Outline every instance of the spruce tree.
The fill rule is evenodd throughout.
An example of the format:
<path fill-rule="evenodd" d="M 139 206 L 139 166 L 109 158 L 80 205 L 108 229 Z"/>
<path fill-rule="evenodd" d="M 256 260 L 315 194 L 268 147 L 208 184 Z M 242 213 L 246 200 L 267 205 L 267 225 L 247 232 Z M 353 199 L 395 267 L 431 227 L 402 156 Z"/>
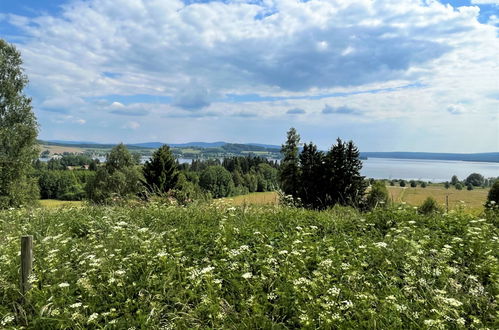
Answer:
<path fill-rule="evenodd" d="M 297 197 L 299 193 L 299 188 L 300 172 L 298 150 L 300 139 L 300 137 L 297 133 L 295 128 L 291 128 L 287 133 L 287 141 L 281 148 L 281 153 L 283 154 L 283 158 L 280 169 L 280 176 L 281 188 L 286 195 L 290 195 Z"/>
<path fill-rule="evenodd" d="M 167 192 L 175 187 L 178 179 L 177 163 L 168 145 L 163 145 L 153 153 L 151 160 L 146 162 L 143 168 L 143 173 L 146 185 L 148 187 L 149 191 L 160 194 Z"/>
<path fill-rule="evenodd" d="M 301 166 L 300 187 L 300 191 L 299 195 L 304 205 L 313 208 L 324 208 L 325 199 L 324 190 L 322 186 L 324 178 L 324 154 L 316 148 L 318 147 L 311 142 L 309 144 L 305 144 L 299 157 Z"/>
<path fill-rule="evenodd" d="M 30 176 L 33 161 L 38 157 L 38 149 L 36 139 L 38 131 L 37 121 L 31 107 L 31 99 L 24 95 L 23 91 L 29 81 L 21 68 L 22 62 L 21 56 L 14 46 L 0 39 L 0 208 L 15 207 L 32 202 L 39 197 L 36 182 Z"/>

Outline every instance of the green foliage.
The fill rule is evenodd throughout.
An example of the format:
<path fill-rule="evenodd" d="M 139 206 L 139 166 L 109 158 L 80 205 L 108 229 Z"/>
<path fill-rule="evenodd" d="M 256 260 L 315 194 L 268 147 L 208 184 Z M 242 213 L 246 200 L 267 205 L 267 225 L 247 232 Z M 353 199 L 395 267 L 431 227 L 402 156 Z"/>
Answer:
<path fill-rule="evenodd" d="M 75 209 L 0 212 L 0 316 L 0 327 L 10 329 L 86 329 L 117 328 L 155 329 L 161 326 L 173 329 L 280 329 L 319 328 L 360 329 L 497 328 L 497 279 L 499 275 L 496 259 L 499 248 L 497 240 L 498 230 L 487 216 L 481 219 L 461 213 L 418 215 L 411 209 L 379 209 L 362 215 L 350 208 L 337 207 L 321 212 L 292 208 L 230 208 L 220 203 L 212 206 L 176 207 L 154 204 L 144 207 L 99 207 Z M 22 309 L 19 304 L 19 236 L 25 233 L 33 234 L 35 262 L 32 285 Z"/>
<path fill-rule="evenodd" d="M 234 189 L 234 184 L 230 172 L 220 165 L 212 166 L 205 169 L 201 174 L 199 183 L 200 187 L 208 191 L 212 194 L 213 198 L 217 198 L 226 197 L 231 195 Z"/>
<path fill-rule="evenodd" d="M 143 189 L 141 182 L 141 171 L 136 167 L 132 156 L 128 150 L 122 143 L 113 148 L 108 156 L 106 163 L 104 167 L 99 167 L 95 173 L 95 176 L 89 181 L 85 187 L 86 194 L 88 199 L 95 203 L 105 204 L 124 200 L 136 197 Z"/>
<path fill-rule="evenodd" d="M 405 187 L 406 185 L 406 184 L 405 180 L 400 180 L 399 185 L 401 187 Z"/>
<path fill-rule="evenodd" d="M 323 209 L 338 204 L 360 207 L 367 184 L 363 176 L 359 175 L 362 165 L 359 152 L 351 140 L 345 144 L 339 137 L 336 144 L 325 154 L 317 150 L 317 147 L 311 143 L 305 145 L 299 157 L 298 178 L 298 191 L 292 195 L 294 199 L 300 199 L 301 203 L 306 207 L 318 209 Z"/>
<path fill-rule="evenodd" d="M 466 178 L 465 183 L 467 186 L 470 185 L 477 187 L 482 186 L 484 183 L 485 179 L 481 174 L 477 173 L 472 173 Z"/>
<path fill-rule="evenodd" d="M 33 203 L 38 197 L 38 192 L 36 181 L 32 176 L 32 162 L 37 159 L 39 153 L 36 140 L 38 129 L 36 119 L 31 107 L 31 99 L 24 95 L 23 91 L 29 81 L 23 72 L 21 55 L 14 46 L 0 39 L 0 209 Z"/>
<path fill-rule="evenodd" d="M 459 182 L 455 184 L 455 188 L 458 190 L 462 190 L 463 188 L 462 184 Z"/>
<path fill-rule="evenodd" d="M 418 212 L 426 215 L 431 214 L 437 212 L 441 212 L 441 209 L 436 200 L 430 196 L 425 199 L 425 200 L 418 209 Z"/>
<path fill-rule="evenodd" d="M 286 195 L 298 196 L 300 189 L 300 172 L 298 150 L 298 146 L 300 141 L 300 137 L 295 128 L 291 128 L 287 133 L 287 141 L 281 148 L 281 152 L 283 156 L 280 168 L 280 181 L 282 190 Z"/>
<path fill-rule="evenodd" d="M 77 200 L 82 200 L 85 196 L 84 188 L 87 182 L 92 180 L 95 172 L 82 170 L 67 171 L 61 170 L 57 171 L 49 170 L 45 170 L 37 173 L 38 180 L 40 191 L 40 197 L 43 199 Z"/>
<path fill-rule="evenodd" d="M 142 172 L 145 179 L 145 183 L 151 193 L 164 194 L 176 186 L 178 178 L 178 173 L 175 159 L 168 146 L 164 145 L 153 153 L 151 160 L 146 162 L 143 167 Z"/>
<path fill-rule="evenodd" d="M 449 182 L 445 182 L 444 185 L 445 188 L 448 189 L 450 188 L 450 183 Z"/>
<path fill-rule="evenodd" d="M 389 196 L 388 191 L 384 182 L 382 181 L 376 181 L 372 184 L 371 189 L 367 195 L 366 201 L 368 209 L 374 209 L 378 207 L 384 207 L 388 206 L 389 202 Z"/>
<path fill-rule="evenodd" d="M 487 203 L 495 202 L 493 204 L 499 205 L 499 180 L 496 180 L 492 185 L 488 193 Z"/>
<path fill-rule="evenodd" d="M 451 179 L 451 185 L 455 185 L 454 186 L 459 183 L 459 180 L 457 176 L 455 175 L 453 175 Z"/>
<path fill-rule="evenodd" d="M 421 188 L 426 188 L 427 187 L 427 183 L 423 181 L 422 183 L 421 181 Z"/>
<path fill-rule="evenodd" d="M 468 191 L 474 190 L 473 189 L 473 185 L 470 183 L 469 182 L 466 186 Z"/>

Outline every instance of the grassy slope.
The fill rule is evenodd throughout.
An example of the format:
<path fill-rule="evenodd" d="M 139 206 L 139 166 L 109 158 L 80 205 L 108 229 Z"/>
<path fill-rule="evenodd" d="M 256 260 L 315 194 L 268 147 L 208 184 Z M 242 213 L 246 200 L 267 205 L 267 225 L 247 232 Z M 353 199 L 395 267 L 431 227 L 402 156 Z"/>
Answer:
<path fill-rule="evenodd" d="M 147 207 L 16 210 L 0 212 L 0 323 L 0 327 L 15 326 L 26 323 L 32 328 L 86 328 L 90 327 L 183 328 L 207 327 L 218 328 L 292 328 L 301 327 L 392 329 L 408 328 L 419 329 L 432 325 L 458 328 L 485 327 L 494 328 L 497 317 L 499 231 L 490 219 L 480 219 L 460 213 L 427 217 L 416 215 L 412 208 L 364 214 L 342 208 L 321 212 L 282 208 L 228 207 L 223 200 L 209 207 L 185 208 L 151 205 Z M 34 234 L 35 276 L 25 307 L 20 311 L 18 287 L 18 263 L 19 235 Z"/>

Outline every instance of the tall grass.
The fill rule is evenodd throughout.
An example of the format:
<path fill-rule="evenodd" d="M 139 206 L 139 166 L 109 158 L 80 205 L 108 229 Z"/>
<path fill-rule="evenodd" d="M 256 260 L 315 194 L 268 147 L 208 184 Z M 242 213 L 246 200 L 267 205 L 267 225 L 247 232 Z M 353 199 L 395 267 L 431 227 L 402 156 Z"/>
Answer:
<path fill-rule="evenodd" d="M 408 328 L 495 328 L 498 317 L 499 273 L 498 267 L 499 235 L 494 216 L 479 218 L 457 212 L 427 216 L 417 214 L 412 208 L 389 209 L 361 215 L 353 209 L 339 208 L 321 212 L 275 207 L 231 207 L 218 203 L 196 208 L 171 207 L 159 205 L 128 207 L 93 207 L 51 210 L 8 210 L 0 213 L 0 327 L 61 328 L 193 328 L 200 327 L 223 328 L 293 328 L 297 327 L 393 329 Z M 33 286 L 23 305 L 19 303 L 19 237 L 24 234 L 34 234 L 34 267 Z"/>

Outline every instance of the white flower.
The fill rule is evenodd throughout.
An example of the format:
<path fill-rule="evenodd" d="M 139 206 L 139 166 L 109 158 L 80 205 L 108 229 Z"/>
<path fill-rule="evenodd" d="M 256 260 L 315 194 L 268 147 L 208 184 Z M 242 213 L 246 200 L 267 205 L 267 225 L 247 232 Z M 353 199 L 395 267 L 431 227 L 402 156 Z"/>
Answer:
<path fill-rule="evenodd" d="M 95 321 L 98 317 L 99 315 L 98 313 L 94 313 L 90 315 L 88 319 L 87 323 L 91 323 Z"/>
<path fill-rule="evenodd" d="M 75 303 L 69 306 L 71 308 L 77 308 L 82 306 L 82 303 L 80 302 L 76 302 L 78 303 Z"/>
<path fill-rule="evenodd" d="M 249 279 L 253 277 L 253 274 L 251 272 L 247 272 L 247 273 L 242 274 L 242 277 L 245 279 Z"/>
<path fill-rule="evenodd" d="M 62 284 L 61 282 L 58 286 L 61 288 L 69 287 L 70 285 L 68 283 L 64 282 Z"/>
<path fill-rule="evenodd" d="M 384 248 L 388 247 L 387 246 L 387 243 L 383 242 L 378 242 L 376 243 L 373 244 L 377 247 Z"/>

